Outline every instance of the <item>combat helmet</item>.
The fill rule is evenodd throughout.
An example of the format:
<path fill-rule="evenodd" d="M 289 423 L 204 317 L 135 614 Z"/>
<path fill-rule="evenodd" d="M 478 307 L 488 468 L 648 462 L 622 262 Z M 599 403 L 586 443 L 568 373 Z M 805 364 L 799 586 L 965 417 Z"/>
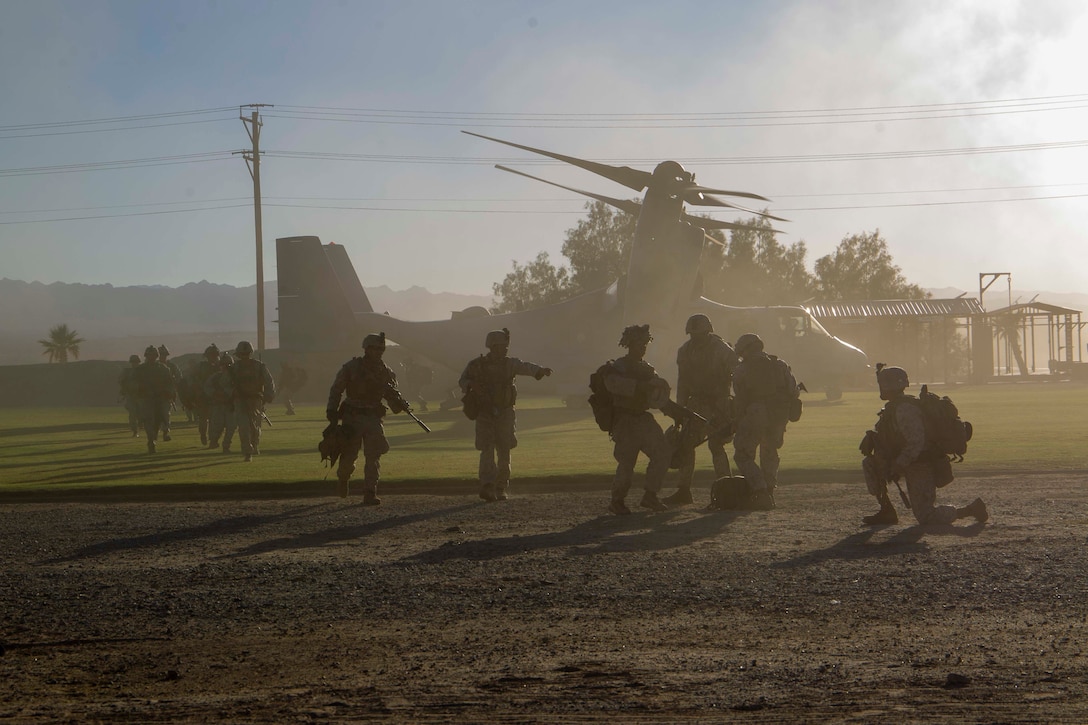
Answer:
<path fill-rule="evenodd" d="M 883 363 L 877 363 L 876 368 L 876 374 L 879 387 L 882 392 L 887 391 L 897 390 L 901 391 L 910 385 L 907 373 L 903 368 L 896 366 L 887 366 Z"/>
<path fill-rule="evenodd" d="M 510 333 L 507 327 L 500 330 L 493 330 L 488 332 L 485 339 L 485 346 L 489 349 L 497 345 L 509 345 L 510 341 Z"/>
<path fill-rule="evenodd" d="M 214 342 L 204 350 L 203 356 L 208 357 L 219 356 L 220 352 L 216 344 Z"/>
<path fill-rule="evenodd" d="M 712 323 L 707 315 L 701 313 L 697 313 L 689 317 L 686 323 L 685 330 L 685 334 L 691 334 L 712 333 L 714 330 Z"/>
<path fill-rule="evenodd" d="M 246 340 L 242 340 L 237 345 L 235 349 L 235 354 L 239 356 L 247 356 L 253 353 L 253 349 L 252 344 Z"/>
<path fill-rule="evenodd" d="M 129 358 L 129 363 L 136 363 L 138 364 L 141 360 L 140 356 L 136 354 L 132 354 Z"/>
<path fill-rule="evenodd" d="M 763 351 L 764 344 L 761 338 L 755 333 L 745 333 L 738 338 L 734 348 L 737 355 L 743 357 L 747 354 L 757 353 Z"/>
<path fill-rule="evenodd" d="M 229 353 L 222 353 L 219 358 L 219 364 L 223 367 L 229 367 L 233 364 L 234 360 Z"/>
<path fill-rule="evenodd" d="M 163 344 L 158 347 L 158 352 L 161 357 L 166 357 L 171 354 L 168 348 Z"/>
<path fill-rule="evenodd" d="M 653 340 L 648 323 L 647 325 L 635 325 L 629 326 L 624 329 L 618 344 L 622 347 L 629 348 L 638 344 L 647 344 Z"/>
<path fill-rule="evenodd" d="M 144 357 L 152 357 L 157 359 L 159 356 L 159 352 L 157 348 L 153 345 L 149 345 L 144 352 Z"/>
<path fill-rule="evenodd" d="M 368 348 L 376 348 L 384 350 L 386 347 L 386 339 L 384 331 L 377 334 L 369 334 L 365 336 L 362 343 L 362 347 L 364 350 Z"/>

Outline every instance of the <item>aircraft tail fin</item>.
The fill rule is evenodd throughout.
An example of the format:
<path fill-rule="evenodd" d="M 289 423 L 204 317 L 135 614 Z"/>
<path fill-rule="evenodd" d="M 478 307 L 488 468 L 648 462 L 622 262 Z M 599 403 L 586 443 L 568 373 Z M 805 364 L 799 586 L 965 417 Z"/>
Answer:
<path fill-rule="evenodd" d="M 317 236 L 277 238 L 278 314 L 281 349 L 291 351 L 343 350 L 357 348 L 359 343 L 355 312 L 374 312 L 345 249 L 335 244 L 323 245 Z"/>

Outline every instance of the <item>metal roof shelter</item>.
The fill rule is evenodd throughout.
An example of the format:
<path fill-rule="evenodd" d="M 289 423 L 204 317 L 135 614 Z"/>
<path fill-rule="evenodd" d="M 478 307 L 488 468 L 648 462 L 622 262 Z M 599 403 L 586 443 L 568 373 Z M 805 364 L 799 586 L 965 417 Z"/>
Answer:
<path fill-rule="evenodd" d="M 1042 346 L 1041 338 L 1045 329 L 1047 371 L 1053 374 L 1073 372 L 1082 361 L 1082 324 L 1080 311 L 1051 304 L 1033 301 L 1023 304 L 1016 304 L 980 314 L 976 321 L 993 329 L 992 360 L 994 375 L 1029 375 L 1040 371 L 1037 358 Z"/>
<path fill-rule="evenodd" d="M 968 376 L 971 371 L 972 319 L 985 312 L 977 298 L 962 297 L 941 299 L 846 301 L 816 301 L 801 304 L 833 334 L 859 347 L 868 354 L 871 363 L 880 361 L 903 366 L 911 373 L 912 379 L 928 382 L 948 382 Z"/>

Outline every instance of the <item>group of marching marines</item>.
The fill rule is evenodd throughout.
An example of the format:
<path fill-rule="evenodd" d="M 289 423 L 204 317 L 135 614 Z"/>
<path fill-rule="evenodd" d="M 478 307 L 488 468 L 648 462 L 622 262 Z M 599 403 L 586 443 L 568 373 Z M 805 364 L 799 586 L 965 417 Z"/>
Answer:
<path fill-rule="evenodd" d="M 772 509 L 784 431 L 801 392 L 786 362 L 766 353 L 757 334 L 742 334 L 734 347 L 715 334 L 709 317 L 698 313 L 687 320 L 686 331 L 690 338 L 678 349 L 677 397 L 673 401 L 669 384 L 644 358 L 652 338 L 648 324 L 625 327 L 618 344 L 628 352 L 597 370 L 604 390 L 591 397 L 595 415 L 612 440 L 617 464 L 609 508 L 617 516 L 631 513 L 625 502 L 640 452 L 649 458 L 644 493 L 639 506 L 656 511 L 691 503 L 696 449 L 705 441 L 711 453 L 716 478 L 732 477 L 726 444 L 733 441 L 735 462 L 746 486 L 747 508 Z M 347 362 L 337 374 L 328 397 L 325 441 L 334 440 L 339 496 L 348 497 L 349 484 L 360 451 L 364 457 L 363 505 L 378 505 L 380 458 L 390 449 L 381 422 L 387 411 L 412 413 L 397 387 L 395 374 L 382 360 L 386 345 L 384 333 L 366 335 L 363 343 L 364 355 Z M 517 376 L 531 376 L 538 380 L 553 374 L 550 368 L 509 356 L 510 332 L 505 329 L 488 332 L 485 341 L 488 352 L 470 360 L 460 378 L 465 415 L 475 421 L 475 444 L 479 454 L 479 497 L 486 501 L 507 500 L 511 474 L 511 451 L 517 445 L 515 411 Z M 677 492 L 663 499 L 658 496 L 673 461 L 679 461 L 680 477 Z M 651 410 L 658 409 L 677 422 L 665 432 Z"/>

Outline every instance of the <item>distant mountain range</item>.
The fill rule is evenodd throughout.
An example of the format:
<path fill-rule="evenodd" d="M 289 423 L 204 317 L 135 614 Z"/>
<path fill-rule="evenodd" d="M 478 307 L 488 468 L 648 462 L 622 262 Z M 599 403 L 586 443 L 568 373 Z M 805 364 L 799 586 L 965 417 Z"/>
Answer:
<path fill-rule="evenodd" d="M 166 344 L 175 355 L 202 350 L 209 342 L 233 346 L 240 338 L 255 339 L 257 300 L 255 286 L 236 287 L 203 281 L 178 287 L 152 286 L 115 287 L 108 285 L 27 282 L 0 278 L 0 365 L 43 363 L 42 349 L 37 341 L 47 336 L 50 327 L 64 322 L 86 341 L 81 347 L 80 359 L 126 359 L 130 353 L 140 353 L 147 344 Z M 490 306 L 491 296 L 431 292 L 419 286 L 395 291 L 384 285 L 365 289 L 375 310 L 408 320 L 448 319 L 452 312 L 472 306 Z M 265 283 L 265 330 L 267 347 L 278 347 L 276 281 Z"/>

